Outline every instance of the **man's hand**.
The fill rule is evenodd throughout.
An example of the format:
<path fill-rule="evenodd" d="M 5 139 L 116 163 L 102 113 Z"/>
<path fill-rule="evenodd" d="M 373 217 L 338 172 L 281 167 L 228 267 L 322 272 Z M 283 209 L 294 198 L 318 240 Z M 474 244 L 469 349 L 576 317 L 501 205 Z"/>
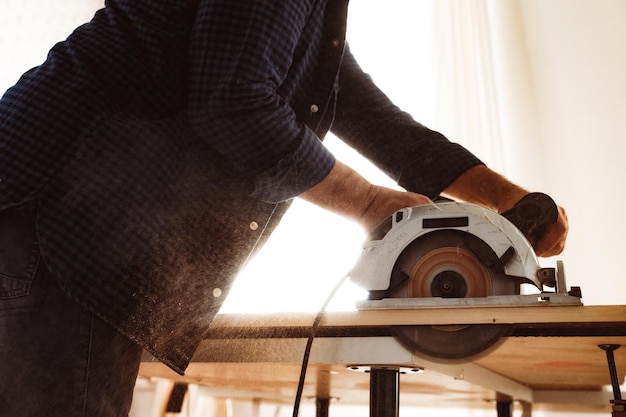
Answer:
<path fill-rule="evenodd" d="M 365 230 L 369 233 L 385 219 L 401 208 L 433 203 L 428 197 L 416 193 L 394 190 L 384 187 L 373 185 L 353 170 L 338 160 L 331 171 L 321 182 L 304 193 L 300 197 L 316 205 L 353 220 L 362 225 Z"/>
<path fill-rule="evenodd" d="M 554 256 L 560 254 L 564 249 L 569 226 L 567 216 L 565 210 L 560 206 L 558 207 L 559 215 L 556 223 L 554 224 L 547 225 L 545 232 L 541 239 L 537 242 L 534 248 L 537 256 L 544 257 Z"/>
<path fill-rule="evenodd" d="M 434 204 L 429 198 L 423 195 L 415 193 L 395 190 L 384 187 L 377 186 L 373 186 L 372 198 L 366 209 L 357 220 L 363 225 L 367 232 L 374 230 L 381 222 L 401 208 L 410 207 L 426 204 Z"/>

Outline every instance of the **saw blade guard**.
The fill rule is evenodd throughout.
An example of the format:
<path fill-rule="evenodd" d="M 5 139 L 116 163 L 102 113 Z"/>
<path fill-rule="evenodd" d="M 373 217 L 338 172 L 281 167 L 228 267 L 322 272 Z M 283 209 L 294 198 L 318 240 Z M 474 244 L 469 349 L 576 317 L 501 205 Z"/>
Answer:
<path fill-rule="evenodd" d="M 541 267 L 530 244 L 522 232 L 507 219 L 492 211 L 473 204 L 457 202 L 443 202 L 441 203 L 405 208 L 398 211 L 379 226 L 364 242 L 361 253 L 351 273 L 350 279 L 356 285 L 371 292 L 387 290 L 390 286 L 391 278 L 395 264 L 408 247 L 411 252 L 411 244 L 431 233 L 440 234 L 444 231 L 468 236 L 477 244 L 471 244 L 470 248 L 482 245 L 487 247 L 494 253 L 496 263 L 501 260 L 505 275 L 524 278 L 539 288 L 543 285 L 536 276 Z M 456 254 L 439 253 L 431 258 L 452 260 L 457 256 L 463 259 L 463 251 Z M 472 276 L 481 277 L 481 272 L 477 270 Z M 443 245 L 435 245 L 430 249 L 442 251 L 436 247 Z M 424 265 L 436 269 L 436 265 Z M 472 268 L 471 263 L 464 268 Z"/>

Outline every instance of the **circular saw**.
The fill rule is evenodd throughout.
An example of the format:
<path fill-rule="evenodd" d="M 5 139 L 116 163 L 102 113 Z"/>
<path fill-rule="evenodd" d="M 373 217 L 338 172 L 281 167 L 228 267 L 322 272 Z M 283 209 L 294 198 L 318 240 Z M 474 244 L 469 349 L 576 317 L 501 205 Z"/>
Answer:
<path fill-rule="evenodd" d="M 545 194 L 531 193 L 502 215 L 476 205 L 445 200 L 434 204 L 406 208 L 396 212 L 378 227 L 365 241 L 361 255 L 351 273 L 351 281 L 369 292 L 368 299 L 358 303 L 358 309 L 404 309 L 501 306 L 539 303 L 565 305 L 581 305 L 580 289 L 566 290 L 562 264 L 558 263 L 556 268 L 541 268 L 530 243 L 540 238 L 546 225 L 557 221 L 558 215 L 556 204 Z M 450 361 L 470 358 L 486 352 L 513 331 L 512 326 L 507 324 L 467 325 L 461 323 L 442 326 L 394 326 L 391 331 L 401 343 L 414 352 L 435 359 Z M 528 284 L 537 294 L 521 294 L 522 284 Z M 556 288 L 545 292 L 544 287 Z"/>

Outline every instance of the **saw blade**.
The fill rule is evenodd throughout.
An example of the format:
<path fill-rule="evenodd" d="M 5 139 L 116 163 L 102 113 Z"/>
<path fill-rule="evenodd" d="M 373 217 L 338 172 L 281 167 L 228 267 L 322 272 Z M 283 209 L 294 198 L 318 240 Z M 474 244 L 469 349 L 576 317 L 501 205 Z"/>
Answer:
<path fill-rule="evenodd" d="M 396 297 L 431 297 L 454 298 L 481 297 L 493 295 L 511 295 L 501 293 L 511 291 L 509 287 L 494 286 L 494 271 L 488 267 L 497 264 L 498 257 L 486 243 L 474 235 L 456 230 L 440 230 L 426 235 L 411 243 L 399 257 L 395 266 L 395 273 L 407 277 L 387 296 Z M 413 326 L 397 326 L 392 329 L 394 335 L 404 346 L 413 351 L 436 359 L 453 360 L 474 357 L 496 346 L 513 328 L 509 325 L 488 325 Z"/>
<path fill-rule="evenodd" d="M 459 247 L 443 247 L 431 251 L 422 256 L 415 264 L 410 273 L 407 291 L 409 297 L 429 297 L 458 298 L 488 296 L 492 294 L 491 278 L 487 269 L 470 251 Z"/>
<path fill-rule="evenodd" d="M 457 326 L 451 325 L 449 326 L 401 326 L 393 330 L 394 335 L 400 343 L 413 352 L 427 356 L 437 360 L 451 361 L 470 358 L 474 359 L 480 355 L 485 354 L 497 347 L 512 330 L 512 325 L 473 325 Z"/>

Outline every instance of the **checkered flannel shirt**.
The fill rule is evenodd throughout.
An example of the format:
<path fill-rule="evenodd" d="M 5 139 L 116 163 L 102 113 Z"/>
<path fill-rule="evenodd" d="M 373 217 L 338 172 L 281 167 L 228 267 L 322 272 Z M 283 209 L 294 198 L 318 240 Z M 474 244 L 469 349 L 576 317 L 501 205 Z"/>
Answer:
<path fill-rule="evenodd" d="M 370 159 L 407 189 L 434 197 L 467 168 L 480 163 L 471 153 L 418 123 L 394 106 L 361 70 L 344 42 L 348 0 L 231 1 L 187 0 L 109 0 L 92 20 L 53 48 L 44 64 L 26 73 L 0 100 L 0 208 L 38 199 L 38 235 L 44 263 L 69 294 L 178 372 L 183 372 L 243 262 L 255 251 L 280 219 L 290 199 L 322 180 L 335 162 L 320 140 L 329 129 Z"/>

